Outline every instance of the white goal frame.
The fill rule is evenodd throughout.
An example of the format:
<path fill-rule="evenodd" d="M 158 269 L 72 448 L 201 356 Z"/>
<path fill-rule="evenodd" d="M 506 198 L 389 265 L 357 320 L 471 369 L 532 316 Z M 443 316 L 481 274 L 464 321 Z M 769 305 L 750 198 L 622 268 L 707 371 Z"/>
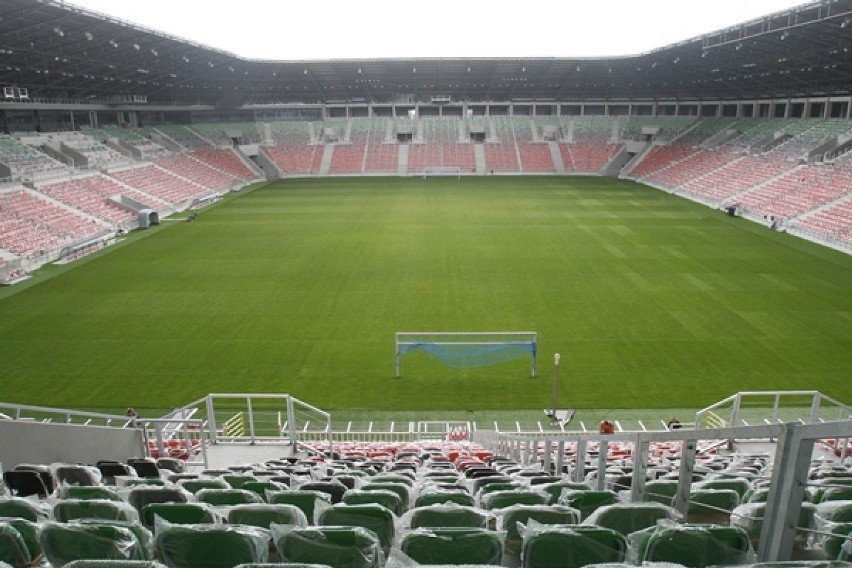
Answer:
<path fill-rule="evenodd" d="M 423 180 L 432 177 L 456 177 L 457 179 L 461 179 L 461 167 L 453 166 L 425 166 L 422 172 Z"/>
<path fill-rule="evenodd" d="M 465 345 L 476 346 L 499 345 L 512 345 L 535 346 L 530 355 L 531 359 L 531 377 L 536 377 L 537 347 L 537 332 L 533 331 L 510 332 L 503 331 L 499 332 L 395 332 L 395 373 L 397 378 L 401 376 L 400 348 L 404 346 L 427 342 L 437 345 Z"/>

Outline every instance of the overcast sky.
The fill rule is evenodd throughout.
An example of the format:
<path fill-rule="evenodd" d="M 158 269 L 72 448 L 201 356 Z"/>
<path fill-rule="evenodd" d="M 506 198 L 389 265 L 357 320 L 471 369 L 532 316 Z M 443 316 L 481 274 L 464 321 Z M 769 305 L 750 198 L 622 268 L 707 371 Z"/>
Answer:
<path fill-rule="evenodd" d="M 500 57 L 582 57 L 631 55 L 655 49 L 803 3 L 799 0 L 717 0 L 709 3 L 692 0 L 577 0 L 531 1 L 469 0 L 443 1 L 367 0 L 362 2 L 335 0 L 73 0 L 74 4 L 248 58 L 294 60 L 310 59 Z"/>

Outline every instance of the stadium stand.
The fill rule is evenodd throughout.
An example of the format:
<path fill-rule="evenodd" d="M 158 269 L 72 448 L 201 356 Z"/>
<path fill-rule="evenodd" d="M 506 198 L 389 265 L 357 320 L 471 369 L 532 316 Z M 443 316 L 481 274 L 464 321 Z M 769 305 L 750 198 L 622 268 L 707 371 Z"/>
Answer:
<path fill-rule="evenodd" d="M 133 212 L 110 201 L 109 198 L 132 191 L 113 180 L 100 174 L 91 176 L 82 177 L 60 182 L 48 184 L 38 187 L 40 192 L 66 204 L 117 226 L 126 225 L 136 217 Z"/>
<path fill-rule="evenodd" d="M 205 194 L 208 190 L 200 185 L 178 176 L 165 169 L 155 165 L 148 165 L 119 171 L 111 172 L 110 176 L 131 187 L 156 198 L 160 206 L 155 209 L 167 209 L 167 204 L 174 205 L 186 202 Z M 153 207 L 156 205 L 148 198 L 140 202 Z"/>
<path fill-rule="evenodd" d="M 237 177 L 229 173 L 220 170 L 196 158 L 193 153 L 183 153 L 160 158 L 155 161 L 156 165 L 186 179 L 191 180 L 209 190 L 220 191 L 227 191 L 238 185 Z M 218 152 L 212 155 L 219 157 Z"/>

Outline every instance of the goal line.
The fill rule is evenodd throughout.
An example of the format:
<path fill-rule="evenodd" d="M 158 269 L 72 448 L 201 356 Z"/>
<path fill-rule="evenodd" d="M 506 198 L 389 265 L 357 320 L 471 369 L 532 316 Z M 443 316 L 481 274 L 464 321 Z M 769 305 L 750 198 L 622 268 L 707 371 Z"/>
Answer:
<path fill-rule="evenodd" d="M 395 337 L 395 370 L 397 378 L 401 376 L 401 356 L 416 350 L 425 352 L 445 365 L 454 368 L 471 368 L 491 365 L 527 357 L 531 358 L 531 376 L 536 377 L 537 332 L 396 332 Z"/>

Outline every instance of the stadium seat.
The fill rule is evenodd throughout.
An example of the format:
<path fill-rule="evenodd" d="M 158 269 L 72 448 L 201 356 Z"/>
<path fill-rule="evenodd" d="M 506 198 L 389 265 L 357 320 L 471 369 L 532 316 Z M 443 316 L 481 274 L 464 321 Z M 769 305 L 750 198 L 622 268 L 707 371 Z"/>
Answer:
<path fill-rule="evenodd" d="M 571 525 L 580 523 L 580 511 L 567 506 L 557 505 L 515 505 L 507 508 L 493 511 L 499 517 L 498 529 L 506 532 L 505 543 L 505 549 L 508 554 L 520 555 L 522 540 L 518 525 L 525 526 L 531 520 L 543 525 Z"/>
<path fill-rule="evenodd" d="M 140 515 L 143 525 L 149 529 L 154 530 L 157 524 L 156 518 L 159 518 L 171 524 L 200 524 L 221 522 L 221 516 L 209 505 L 205 503 L 187 502 L 164 502 L 162 503 L 150 503 L 144 506 Z"/>
<path fill-rule="evenodd" d="M 682 516 L 678 511 L 668 506 L 653 502 L 643 503 L 620 503 L 602 506 L 590 514 L 582 523 L 586 524 L 609 528 L 617 531 L 625 537 L 634 532 L 653 527 L 661 520 L 667 520 L 671 521 L 680 520 Z"/>
<path fill-rule="evenodd" d="M 31 564 L 33 558 L 24 538 L 16 527 L 7 522 L 0 521 L 0 562 L 4 562 L 10 566 L 17 567 L 27 566 Z"/>
<path fill-rule="evenodd" d="M 267 480 L 261 481 L 257 480 L 255 481 L 250 481 L 243 484 L 242 489 L 254 492 L 266 502 L 266 496 L 268 492 L 288 491 L 288 486 L 279 482 Z"/>
<path fill-rule="evenodd" d="M 124 501 L 115 488 L 97 485 L 93 486 L 64 485 L 59 488 L 59 499 L 79 499 L 83 500 L 92 499 L 116 501 Z"/>
<path fill-rule="evenodd" d="M 758 502 L 742 504 L 734 508 L 730 518 L 731 526 L 740 527 L 747 533 L 756 549 L 759 539 L 763 524 L 763 520 L 767 504 Z M 809 503 L 802 503 L 797 523 L 797 527 L 805 529 L 811 529 L 815 527 L 815 517 L 817 509 L 816 505 Z M 808 533 L 797 533 L 795 545 L 799 547 L 803 547 L 808 537 Z"/>
<path fill-rule="evenodd" d="M 140 514 L 145 506 L 152 503 L 178 502 L 182 503 L 188 501 L 190 496 L 186 491 L 176 487 L 154 487 L 142 486 L 131 489 L 128 495 L 127 500 Z"/>
<path fill-rule="evenodd" d="M 579 510 L 581 514 L 581 520 L 585 520 L 593 512 L 598 508 L 607 505 L 618 503 L 619 501 L 618 495 L 614 491 L 608 490 L 564 490 L 560 498 L 559 503 Z"/>
<path fill-rule="evenodd" d="M 304 512 L 295 505 L 281 504 L 246 504 L 238 505 L 228 508 L 227 517 L 228 523 L 254 526 L 268 529 L 273 524 L 300 526 L 308 526 L 308 520 Z"/>
<path fill-rule="evenodd" d="M 624 537 L 616 531 L 601 527 L 578 525 L 538 525 L 534 523 L 521 531 L 522 540 L 521 551 L 521 564 L 523 568 L 579 568 L 590 564 L 620 562 L 626 559 L 627 543 Z"/>
<path fill-rule="evenodd" d="M 348 487 L 338 480 L 331 480 L 329 481 L 321 481 L 305 483 L 298 488 L 301 490 L 311 491 L 310 490 L 323 492 L 329 494 L 331 504 L 340 503 L 344 495 L 348 489 Z"/>
<path fill-rule="evenodd" d="M 399 494 L 388 490 L 374 490 L 351 490 L 346 492 L 343 497 L 342 502 L 350 505 L 372 503 L 376 503 L 385 506 L 398 516 L 403 513 L 403 507 Z"/>
<path fill-rule="evenodd" d="M 294 563 L 321 564 L 336 568 L 378 568 L 383 564 L 384 558 L 378 538 L 373 532 L 361 527 L 290 527 L 274 525 L 272 530 L 275 547 L 279 557 L 283 562 Z"/>
<path fill-rule="evenodd" d="M 752 550 L 748 536 L 742 528 L 713 525 L 684 525 L 662 524 L 648 531 L 637 540 L 638 553 L 638 561 L 669 562 L 692 568 L 703 568 L 716 565 L 736 565 L 748 563 L 753 558 Z"/>
<path fill-rule="evenodd" d="M 40 472 L 27 470 L 10 470 L 3 472 L 3 480 L 11 495 L 21 497 L 26 497 L 31 495 L 35 495 L 41 497 L 46 497 L 52 493 L 52 486 L 48 485 Z"/>
<path fill-rule="evenodd" d="M 160 478 L 160 472 L 156 461 L 150 458 L 132 458 L 127 460 L 127 464 L 132 467 L 138 477 L 145 478 Z"/>
<path fill-rule="evenodd" d="M 221 479 L 225 481 L 231 489 L 243 489 L 245 484 L 251 482 L 256 482 L 257 478 L 253 475 L 232 473 L 233 474 L 225 474 L 221 476 Z"/>
<path fill-rule="evenodd" d="M 694 524 L 726 524 L 730 523 L 731 512 L 739 503 L 740 498 L 738 492 L 732 489 L 700 489 L 690 493 L 687 515 L 687 521 Z"/>
<path fill-rule="evenodd" d="M 502 561 L 503 543 L 498 533 L 480 528 L 436 528 L 432 529 L 417 529 L 404 534 L 400 541 L 400 550 L 407 556 L 419 564 L 460 564 L 483 565 L 500 565 Z"/>
<path fill-rule="evenodd" d="M 178 480 L 178 485 L 190 493 L 194 494 L 203 489 L 229 489 L 230 487 L 225 480 L 218 478 L 185 478 Z"/>
<path fill-rule="evenodd" d="M 541 505 L 549 503 L 549 495 L 541 491 L 518 489 L 516 490 L 502 490 L 482 495 L 480 499 L 482 507 L 486 509 L 502 509 L 514 505 Z"/>
<path fill-rule="evenodd" d="M 102 482 L 106 485 L 117 485 L 116 477 L 135 477 L 136 475 L 134 470 L 129 465 L 113 461 L 101 461 L 103 462 L 98 462 L 97 467 L 101 474 L 102 478 Z"/>
<path fill-rule="evenodd" d="M 397 518 L 389 509 L 377 504 L 348 505 L 340 502 L 320 511 L 318 515 L 317 524 L 321 526 L 342 526 L 361 527 L 371 530 L 378 538 L 383 550 L 387 553 L 395 537 L 395 526 Z"/>
<path fill-rule="evenodd" d="M 450 527 L 463 528 L 487 528 L 488 516 L 484 511 L 470 506 L 458 505 L 454 503 L 448 503 L 415 507 L 406 514 L 410 528 L 414 529 L 421 528 L 446 528 Z"/>
<path fill-rule="evenodd" d="M 43 525 L 39 539 L 46 558 L 56 568 L 74 560 L 88 559 L 121 560 L 146 560 L 146 553 L 142 544 L 130 528 L 103 524 L 70 523 L 66 524 L 48 522 Z"/>
<path fill-rule="evenodd" d="M 587 483 L 562 481 L 561 482 L 547 483 L 536 487 L 537 490 L 547 492 L 550 496 L 549 504 L 553 504 L 557 503 L 561 495 L 564 490 L 591 490 L 592 488 Z"/>
<path fill-rule="evenodd" d="M 202 503 L 206 503 L 217 506 L 224 506 L 251 503 L 263 503 L 264 499 L 254 492 L 243 489 L 203 489 L 194 494 L 195 500 Z"/>
<path fill-rule="evenodd" d="M 127 503 L 119 501 L 93 499 L 89 500 L 65 499 L 56 503 L 53 508 L 53 517 L 56 521 L 64 523 L 80 519 L 91 519 L 114 520 L 131 522 L 140 520 L 137 511 Z"/>
<path fill-rule="evenodd" d="M 158 557 L 170 568 L 232 568 L 236 565 L 246 563 L 264 563 L 268 561 L 269 553 L 270 531 L 261 528 L 238 525 L 205 525 L 169 525 L 159 528 L 155 540 L 155 547 Z"/>
<path fill-rule="evenodd" d="M 77 560 L 67 563 L 64 568 L 167 568 L 166 566 L 156 561 L 150 560 L 146 561 L 136 560 L 86 560 Z"/>
<path fill-rule="evenodd" d="M 316 518 L 315 514 L 319 504 L 330 504 L 330 498 L 327 493 L 316 491 L 289 490 L 277 492 L 267 494 L 268 502 L 272 504 L 285 504 L 294 505 L 300 509 L 305 515 L 310 525 L 315 524 Z"/>
<path fill-rule="evenodd" d="M 642 501 L 648 501 L 657 502 L 662 504 L 672 506 L 677 491 L 678 485 L 678 480 L 662 479 L 646 482 L 642 497 Z"/>
<path fill-rule="evenodd" d="M 37 522 L 47 519 L 50 513 L 50 507 L 45 503 L 26 498 L 16 497 L 6 497 L 0 496 L 0 517 L 13 517 L 22 518 L 33 522 Z"/>
<path fill-rule="evenodd" d="M 463 489 L 452 489 L 430 488 L 421 490 L 414 502 L 414 508 L 431 505 L 444 504 L 451 502 L 463 506 L 474 506 L 474 499 L 472 495 Z"/>
<path fill-rule="evenodd" d="M 832 534 L 826 537 L 823 543 L 823 549 L 827 558 L 833 560 L 852 561 L 852 546 L 849 539 L 852 535 L 852 522 L 834 524 L 826 527 Z"/>
<path fill-rule="evenodd" d="M 95 486 L 100 484 L 100 472 L 95 468 L 87 466 L 68 464 L 64 464 L 54 468 L 56 478 L 61 485 L 82 486 Z"/>
<path fill-rule="evenodd" d="M 400 499 L 401 511 L 404 512 L 409 507 L 411 499 L 411 488 L 405 482 L 391 481 L 381 481 L 377 482 L 371 481 L 361 487 L 361 491 L 391 491 L 397 494 Z"/>
<path fill-rule="evenodd" d="M 35 522 L 20 518 L 8 518 L 0 517 L 0 525 L 9 525 L 19 532 L 26 546 L 30 556 L 34 560 L 39 560 L 43 552 L 38 537 L 39 525 Z M 13 566 L 17 565 L 2 558 L 3 553 L 0 553 L 0 561 L 4 561 Z M 11 537 L 10 541 L 15 539 Z"/>

